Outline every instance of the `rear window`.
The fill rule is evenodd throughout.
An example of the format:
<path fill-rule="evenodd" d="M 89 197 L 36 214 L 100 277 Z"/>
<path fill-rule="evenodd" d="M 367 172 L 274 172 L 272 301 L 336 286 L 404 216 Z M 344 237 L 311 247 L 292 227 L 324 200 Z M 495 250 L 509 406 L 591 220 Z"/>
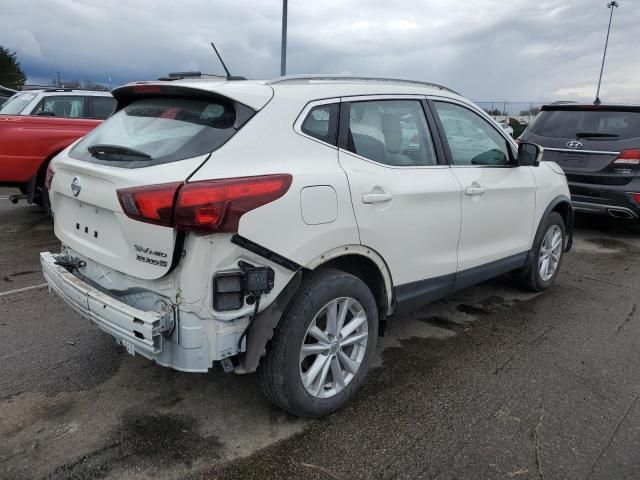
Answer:
<path fill-rule="evenodd" d="M 89 96 L 92 108 L 92 113 L 91 117 L 98 119 L 107 119 L 114 110 L 116 106 L 116 102 L 114 98 L 110 97 L 101 97 L 98 96 L 94 97 L 90 97 Z"/>
<path fill-rule="evenodd" d="M 225 100 L 177 98 L 167 98 L 163 97 L 137 100 L 115 113 L 97 128 L 91 132 L 71 150 L 70 157 L 96 163 L 113 165 L 128 168 L 136 168 L 176 161 L 199 156 L 216 150 L 232 137 L 253 114 L 253 110 L 245 106 Z"/>
<path fill-rule="evenodd" d="M 578 110 L 542 110 L 529 128 L 530 132 L 539 136 L 570 139 L 579 138 L 584 138 L 610 140 L 623 140 L 640 137 L 640 112 L 626 111 Z"/>
<path fill-rule="evenodd" d="M 0 114 L 11 115 L 20 115 L 27 105 L 35 98 L 36 94 L 34 93 L 18 93 L 9 98 L 2 106 L 0 109 Z"/>

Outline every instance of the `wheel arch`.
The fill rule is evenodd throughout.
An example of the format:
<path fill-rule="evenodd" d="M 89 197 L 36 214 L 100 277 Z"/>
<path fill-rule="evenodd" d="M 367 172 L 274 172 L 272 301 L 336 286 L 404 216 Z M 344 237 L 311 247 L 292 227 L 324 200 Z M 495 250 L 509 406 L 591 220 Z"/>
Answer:
<path fill-rule="evenodd" d="M 373 293 L 379 312 L 381 321 L 393 313 L 393 284 L 391 274 L 385 261 L 376 251 L 369 247 L 362 245 L 345 245 L 331 250 L 317 257 L 306 266 L 307 270 L 316 270 L 320 268 L 333 268 L 347 272 L 361 279 Z"/>
<path fill-rule="evenodd" d="M 526 266 L 530 265 L 534 257 L 534 246 L 542 233 L 541 230 L 545 220 L 551 213 L 555 212 L 559 214 L 563 219 L 567 236 L 567 242 L 565 246 L 565 252 L 568 252 L 571 248 L 573 241 L 573 209 L 570 198 L 565 195 L 558 195 L 549 203 L 541 216 L 537 226 L 535 235 L 533 239 L 532 246 L 527 256 Z"/>
<path fill-rule="evenodd" d="M 273 303 L 264 310 L 260 312 L 247 333 L 247 349 L 241 356 L 235 371 L 240 374 L 252 372 L 256 370 L 260 361 L 266 353 L 267 345 L 272 338 L 275 330 L 301 284 L 305 275 L 312 271 L 323 268 L 335 268 L 359 277 L 371 290 L 378 306 L 381 333 L 384 328 L 383 320 L 393 313 L 393 287 L 391 275 L 387 266 L 382 257 L 373 249 L 360 245 L 344 245 L 319 255 L 305 266 L 297 271 Z"/>

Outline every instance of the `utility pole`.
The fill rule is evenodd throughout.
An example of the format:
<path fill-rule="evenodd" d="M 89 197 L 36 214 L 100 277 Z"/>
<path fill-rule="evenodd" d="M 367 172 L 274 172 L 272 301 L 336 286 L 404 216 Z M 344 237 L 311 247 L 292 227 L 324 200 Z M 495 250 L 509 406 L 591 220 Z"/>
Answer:
<path fill-rule="evenodd" d="M 288 0 L 283 0 L 282 21 L 282 29 L 281 52 L 281 76 L 286 76 L 286 60 L 287 38 L 287 8 Z"/>
<path fill-rule="evenodd" d="M 619 3 L 616 1 L 612 1 L 607 4 L 607 7 L 611 10 L 607 33 L 602 62 L 599 78 L 597 90 L 596 97 L 594 104 L 598 105 L 602 102 L 599 97 L 600 93 L 602 79 L 605 62 L 610 32 L 612 21 L 613 12 L 615 8 L 619 7 Z"/>
<path fill-rule="evenodd" d="M 60 88 L 61 86 L 60 72 L 58 70 L 57 75 L 57 87 Z"/>

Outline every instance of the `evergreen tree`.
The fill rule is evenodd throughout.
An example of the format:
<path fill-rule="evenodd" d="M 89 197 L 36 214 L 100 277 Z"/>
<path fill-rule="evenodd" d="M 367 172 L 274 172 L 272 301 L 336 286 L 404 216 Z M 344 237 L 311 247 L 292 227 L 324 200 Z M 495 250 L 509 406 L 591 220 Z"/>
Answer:
<path fill-rule="evenodd" d="M 16 52 L 11 52 L 10 50 L 0 46 L 0 85 L 17 90 L 20 90 L 26 82 L 27 78 L 20 66 L 20 64 L 17 60 L 16 56 Z"/>

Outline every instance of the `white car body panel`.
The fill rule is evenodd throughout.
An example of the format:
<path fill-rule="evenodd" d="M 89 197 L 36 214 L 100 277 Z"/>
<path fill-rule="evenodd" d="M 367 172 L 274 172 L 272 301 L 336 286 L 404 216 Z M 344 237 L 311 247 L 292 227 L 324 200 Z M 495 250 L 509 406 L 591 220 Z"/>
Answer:
<path fill-rule="evenodd" d="M 464 166 L 450 168 L 462 186 L 462 223 L 460 239 L 458 247 L 458 270 L 464 270 L 482 265 L 516 254 L 525 252 L 531 248 L 534 227 L 533 220 L 536 208 L 536 182 L 531 170 L 537 167 L 500 168 Z M 473 193 L 473 188 L 481 188 L 485 192 L 475 195 L 469 195 L 465 190 L 470 189 L 469 193 Z"/>

